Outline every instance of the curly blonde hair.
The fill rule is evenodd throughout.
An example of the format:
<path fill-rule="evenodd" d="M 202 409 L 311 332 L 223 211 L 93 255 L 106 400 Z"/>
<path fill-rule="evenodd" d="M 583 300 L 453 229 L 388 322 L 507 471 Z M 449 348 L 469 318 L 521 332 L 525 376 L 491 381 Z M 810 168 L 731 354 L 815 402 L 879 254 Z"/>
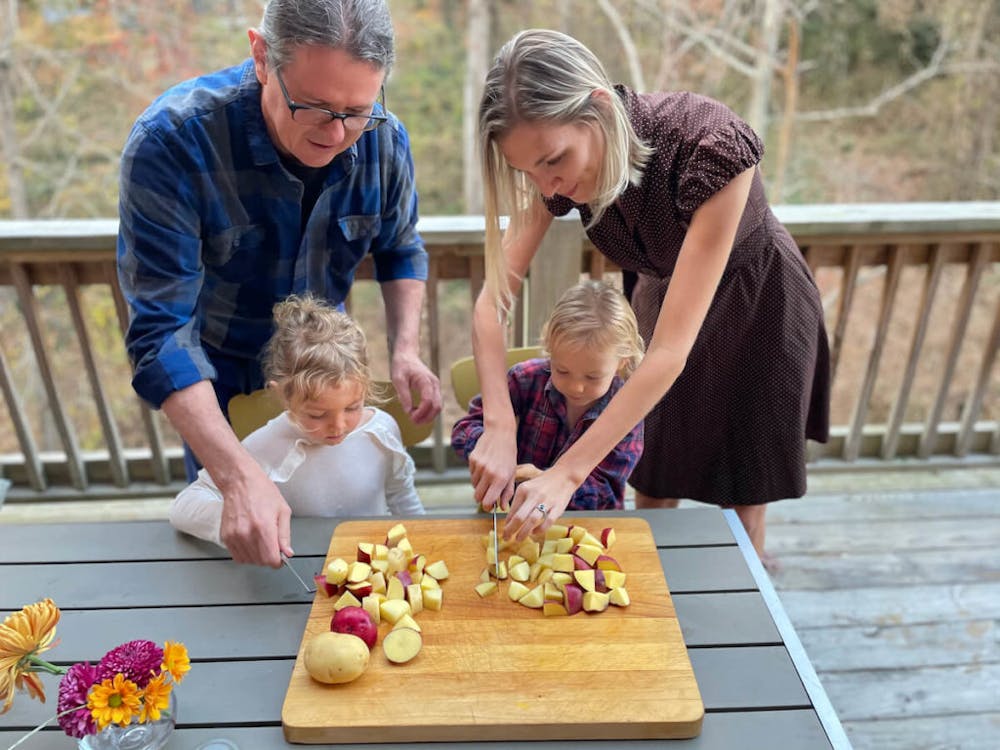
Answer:
<path fill-rule="evenodd" d="M 325 302 L 310 295 L 298 296 L 293 295 L 276 305 L 273 310 L 275 331 L 265 348 L 263 358 L 263 371 L 266 379 L 273 383 L 280 398 L 288 405 L 316 398 L 325 388 L 349 381 L 361 383 L 366 399 L 370 395 L 372 384 L 368 359 L 366 337 L 355 321 L 348 315 L 337 310 Z"/>
<path fill-rule="evenodd" d="M 559 299 L 542 330 L 541 343 L 547 354 L 551 354 L 554 347 L 565 345 L 575 348 L 585 348 L 597 351 L 612 351 L 622 362 L 618 374 L 626 380 L 637 367 L 643 356 L 645 350 L 634 313 L 623 294 L 604 282 L 589 280 L 570 287 Z"/>

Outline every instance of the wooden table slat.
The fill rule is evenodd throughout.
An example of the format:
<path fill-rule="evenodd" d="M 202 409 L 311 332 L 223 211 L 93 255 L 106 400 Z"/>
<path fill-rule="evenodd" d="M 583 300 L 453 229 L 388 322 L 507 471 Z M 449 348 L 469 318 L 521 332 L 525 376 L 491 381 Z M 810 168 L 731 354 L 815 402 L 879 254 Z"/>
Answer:
<path fill-rule="evenodd" d="M 709 548 L 676 548 L 660 549 L 659 554 L 664 573 L 671 595 L 693 592 L 728 591 L 754 591 L 757 587 L 747 567 L 742 554 L 736 546 Z"/>
<path fill-rule="evenodd" d="M 783 748 L 826 750 L 830 747 L 814 712 L 807 710 L 787 710 L 746 713 L 713 713 L 705 715 L 701 736 L 683 742 L 683 750 L 716 750 L 720 748 L 747 750 L 773 750 Z M 242 749 L 277 748 L 285 746 L 281 726 L 255 728 L 233 727 L 187 728 L 181 727 L 175 732 L 166 750 L 195 750 L 201 744 L 212 739 L 228 739 Z M 620 740 L 598 741 L 582 743 L 578 741 L 551 741 L 527 743 L 497 742 L 485 746 L 494 750 L 521 747 L 542 750 L 618 750 L 624 745 Z M 55 731 L 46 731 L 31 739 L 30 750 L 65 750 L 69 746 L 66 737 Z M 482 750 L 485 744 L 470 742 L 420 744 L 421 750 Z M 378 746 L 367 744 L 338 744 L 299 746 L 327 750 L 378 750 Z M 628 747 L 655 748 L 661 749 L 667 744 L 659 740 L 630 742 Z M 0 730 L 0 746 L 7 746 L 20 737 L 19 733 Z"/>
<path fill-rule="evenodd" d="M 137 521 L 127 523 L 127 533 L 122 533 L 122 526 L 112 523 L 58 524 L 0 524 L 0 564 L 39 562 L 55 563 L 192 559 L 231 559 L 226 550 L 216 545 L 176 531 L 163 521 Z M 292 519 L 293 544 L 298 555 L 325 555 L 337 519 Z"/>
<path fill-rule="evenodd" d="M 196 663 L 178 689 L 180 724 L 209 726 L 261 724 L 280 724 L 282 704 L 294 664 L 294 658 Z M 784 649 L 780 647 L 693 649 L 689 652 L 706 711 L 809 707 L 808 698 Z M 58 686 L 58 679 L 50 675 L 42 675 L 49 701 L 44 705 L 19 695 L 11 711 L 0 718 L 0 727 L 30 728 L 53 715 Z"/>
<path fill-rule="evenodd" d="M 235 565 L 229 559 L 103 562 L 101 576 L 94 576 L 91 562 L 85 565 L 57 564 L 10 564 L 0 567 L 6 582 L 0 594 L 0 610 L 12 610 L 45 596 L 53 598 L 64 609 L 96 608 L 197 606 L 209 601 L 219 605 L 308 602 L 311 598 L 289 570 Z M 756 588 L 736 546 L 721 548 L 695 548 L 661 549 L 659 555 L 671 596 L 688 592 L 734 591 L 752 591 Z M 306 580 L 322 569 L 323 558 L 298 555 L 293 564 Z"/>
<path fill-rule="evenodd" d="M 228 659 L 287 658 L 295 655 L 300 641 L 302 625 L 308 614 L 311 604 L 304 602 L 276 605 L 239 605 L 204 607 L 132 608 L 125 610 L 65 610 L 57 630 L 60 641 L 58 648 L 50 654 L 59 664 L 97 659 L 109 649 L 127 640 L 145 638 L 159 643 L 167 639 L 184 641 L 194 659 Z M 759 594 L 748 592 L 736 594 L 715 594 L 677 595 L 673 597 L 685 641 L 689 648 L 726 645 L 755 645 L 780 643 L 780 638 Z M 239 631 L 240 637 L 236 639 L 230 634 Z"/>
<path fill-rule="evenodd" d="M 697 594 L 671 594 L 685 642 L 689 648 L 709 646 L 779 644 L 782 640 L 764 601 L 758 592 L 744 592 Z"/>
<path fill-rule="evenodd" d="M 0 524 L 0 563 L 63 562 L 180 559 L 229 559 L 227 552 L 218 546 L 174 531 L 161 521 L 128 522 L 128 534 L 120 534 L 120 527 L 110 523 L 63 524 Z M 638 511 L 633 514 L 649 521 L 657 547 L 732 545 L 733 539 L 723 518 L 716 510 L 707 508 L 686 508 L 667 518 L 650 511 Z M 294 518 L 292 522 L 292 541 L 298 556 L 325 555 L 337 518 Z M 476 514 L 447 514 L 440 518 L 463 518 Z M 54 536 L 58 538 L 58 544 L 53 544 Z M 575 514 L 567 513 L 567 519 Z"/>

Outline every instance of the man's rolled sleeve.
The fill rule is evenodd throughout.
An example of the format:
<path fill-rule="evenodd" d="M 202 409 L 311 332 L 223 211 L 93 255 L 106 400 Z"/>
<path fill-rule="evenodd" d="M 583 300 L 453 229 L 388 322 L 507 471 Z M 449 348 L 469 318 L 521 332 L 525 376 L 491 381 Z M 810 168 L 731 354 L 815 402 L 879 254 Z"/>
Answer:
<path fill-rule="evenodd" d="M 377 246 L 372 250 L 376 281 L 382 282 L 400 279 L 412 279 L 426 281 L 428 274 L 428 258 L 423 241 L 417 230 L 418 212 L 418 198 L 415 183 L 415 171 L 407 132 L 403 124 L 394 117 L 379 130 L 379 156 L 384 199 L 381 229 Z"/>
<path fill-rule="evenodd" d="M 197 218 L 185 169 L 177 163 L 178 149 L 171 149 L 140 123 L 135 126 L 123 151 L 120 181 L 119 215 L 120 221 L 117 248 L 119 282 L 131 312 L 125 347 L 134 366 L 133 386 L 140 397 L 156 408 L 172 393 L 202 380 L 214 378 L 216 373 L 202 348 L 195 313 L 203 281 Z"/>

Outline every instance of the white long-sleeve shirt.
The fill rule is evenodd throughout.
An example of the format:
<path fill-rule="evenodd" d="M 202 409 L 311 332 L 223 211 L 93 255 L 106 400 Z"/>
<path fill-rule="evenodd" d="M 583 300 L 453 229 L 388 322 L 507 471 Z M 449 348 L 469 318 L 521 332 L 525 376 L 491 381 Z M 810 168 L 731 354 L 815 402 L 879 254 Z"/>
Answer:
<path fill-rule="evenodd" d="M 386 514 L 413 515 L 426 512 L 414 487 L 415 467 L 402 442 L 398 425 L 389 414 L 376 408 L 366 407 L 371 416 L 335 446 L 315 442 L 289 419 L 287 411 L 282 413 L 244 439 L 243 444 L 275 484 L 295 515 L 351 517 Z M 178 494 L 169 508 L 169 521 L 179 530 L 221 545 L 220 530 L 223 495 L 206 470 L 202 468 L 196 480 Z"/>

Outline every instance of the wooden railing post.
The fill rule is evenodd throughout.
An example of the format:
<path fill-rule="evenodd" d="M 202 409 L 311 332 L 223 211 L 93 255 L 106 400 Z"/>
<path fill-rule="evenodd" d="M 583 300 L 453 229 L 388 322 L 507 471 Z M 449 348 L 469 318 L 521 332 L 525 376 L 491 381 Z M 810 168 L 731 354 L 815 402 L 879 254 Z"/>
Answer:
<path fill-rule="evenodd" d="M 531 346 L 537 344 L 542 327 L 558 299 L 567 288 L 579 282 L 581 275 L 583 244 L 583 234 L 578 214 L 574 211 L 565 217 L 558 218 L 553 221 L 530 267 L 523 315 L 524 325 L 523 336 L 516 344 L 522 346 Z"/>

